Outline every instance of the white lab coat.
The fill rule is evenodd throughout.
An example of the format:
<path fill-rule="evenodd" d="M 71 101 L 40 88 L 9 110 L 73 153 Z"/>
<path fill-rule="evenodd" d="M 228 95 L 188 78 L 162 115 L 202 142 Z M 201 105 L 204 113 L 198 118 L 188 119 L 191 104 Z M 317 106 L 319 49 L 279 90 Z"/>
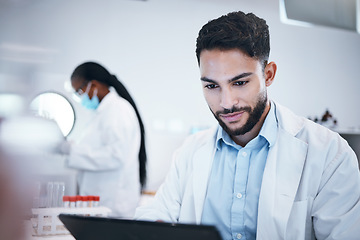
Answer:
<path fill-rule="evenodd" d="M 138 156 L 141 136 L 139 123 L 135 112 L 132 106 L 124 99 L 118 96 L 116 92 L 111 91 L 102 100 L 89 124 L 85 129 L 80 139 L 71 146 L 71 150 L 67 160 L 68 167 L 78 169 L 79 173 L 78 183 L 81 195 L 100 195 L 100 205 L 109 207 L 112 211 L 112 216 L 127 218 L 132 218 L 140 198 L 139 163 Z"/>
<path fill-rule="evenodd" d="M 304 118 L 296 116 L 289 110 L 274 102 L 279 129 L 276 143 L 270 148 L 263 176 L 258 209 L 257 239 L 339 239 L 343 240 L 360 239 L 360 177 L 357 158 L 346 142 L 338 134 L 327 129 Z M 159 189 L 154 199 L 150 204 L 137 209 L 135 218 L 146 220 L 161 220 L 173 222 L 192 223 L 200 224 L 209 176 L 215 151 L 216 128 L 189 137 L 184 144 L 175 154 L 173 165 L 164 183 Z"/>

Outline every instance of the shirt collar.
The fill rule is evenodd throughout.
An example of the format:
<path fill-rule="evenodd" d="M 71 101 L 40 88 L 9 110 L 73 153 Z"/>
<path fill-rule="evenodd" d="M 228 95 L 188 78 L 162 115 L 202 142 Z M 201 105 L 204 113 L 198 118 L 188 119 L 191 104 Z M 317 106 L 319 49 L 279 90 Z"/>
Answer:
<path fill-rule="evenodd" d="M 225 131 L 222 127 L 219 127 L 217 132 L 216 143 L 217 149 L 221 149 L 223 143 L 227 144 L 228 145 L 232 146 L 238 149 L 242 147 L 238 145 L 237 145 Z"/>
<path fill-rule="evenodd" d="M 270 100 L 270 109 L 266 117 L 262 127 L 259 133 L 259 136 L 261 136 L 269 143 L 269 147 L 273 146 L 275 143 L 277 135 L 277 130 L 278 126 L 276 117 L 275 112 L 275 104 L 273 104 Z M 217 132 L 216 143 L 217 149 L 221 148 L 222 141 L 223 142 L 228 145 L 232 146 L 238 149 L 242 147 L 238 145 L 237 145 L 223 129 L 222 127 L 219 127 Z"/>

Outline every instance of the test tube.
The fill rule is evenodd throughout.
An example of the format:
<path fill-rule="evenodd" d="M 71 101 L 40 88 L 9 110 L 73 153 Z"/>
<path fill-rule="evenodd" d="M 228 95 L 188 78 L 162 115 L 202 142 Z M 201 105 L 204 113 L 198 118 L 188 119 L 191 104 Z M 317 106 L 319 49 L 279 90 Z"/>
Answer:
<path fill-rule="evenodd" d="M 95 196 L 89 195 L 88 198 L 88 207 L 93 207 L 94 197 Z"/>
<path fill-rule="evenodd" d="M 62 203 L 63 197 L 65 194 L 65 183 L 63 182 L 59 182 L 59 187 L 58 198 L 57 207 L 62 207 L 63 205 Z"/>
<path fill-rule="evenodd" d="M 89 196 L 82 196 L 83 202 L 83 207 L 89 207 Z"/>
<path fill-rule="evenodd" d="M 78 195 L 76 197 L 76 207 L 79 208 L 83 206 L 83 201 L 82 196 Z"/>
<path fill-rule="evenodd" d="M 63 207 L 68 208 L 70 207 L 70 196 L 63 196 Z"/>
<path fill-rule="evenodd" d="M 100 196 L 94 196 L 94 200 L 93 205 L 95 207 L 99 207 L 100 203 Z"/>
<path fill-rule="evenodd" d="M 53 201 L 53 197 L 54 183 L 52 182 L 47 182 L 47 199 L 46 203 L 47 201 L 46 206 L 47 208 L 51 208 L 52 206 Z"/>
<path fill-rule="evenodd" d="M 32 207 L 35 208 L 39 208 L 41 205 L 40 198 L 41 200 L 41 183 L 39 181 L 35 181 L 37 182 L 34 182 L 33 189 L 33 202 Z"/>
<path fill-rule="evenodd" d="M 58 207 L 59 192 L 60 186 L 59 187 L 59 182 L 54 182 L 53 185 L 53 194 L 51 207 Z"/>
<path fill-rule="evenodd" d="M 70 208 L 75 208 L 76 206 L 76 196 L 70 196 L 69 199 L 70 204 Z"/>

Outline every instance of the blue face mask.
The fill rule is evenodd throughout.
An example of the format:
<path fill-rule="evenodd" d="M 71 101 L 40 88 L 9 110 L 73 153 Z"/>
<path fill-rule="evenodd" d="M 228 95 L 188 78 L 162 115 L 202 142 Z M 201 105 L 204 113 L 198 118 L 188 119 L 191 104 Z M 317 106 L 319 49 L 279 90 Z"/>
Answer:
<path fill-rule="evenodd" d="M 87 87 L 86 91 L 81 97 L 81 105 L 88 109 L 94 110 L 95 108 L 96 110 L 99 105 L 99 99 L 97 95 L 97 89 L 94 90 L 93 96 L 90 100 L 88 93 L 90 89 L 90 81 Z"/>

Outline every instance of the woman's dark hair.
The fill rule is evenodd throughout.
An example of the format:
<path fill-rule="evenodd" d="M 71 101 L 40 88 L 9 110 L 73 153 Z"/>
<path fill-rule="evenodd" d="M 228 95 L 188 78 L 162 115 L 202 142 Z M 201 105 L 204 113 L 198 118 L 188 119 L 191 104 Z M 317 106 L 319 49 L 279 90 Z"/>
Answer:
<path fill-rule="evenodd" d="M 146 162 L 147 158 L 146 156 L 145 139 L 145 135 L 144 126 L 140 115 L 135 103 L 127 90 L 123 84 L 118 80 L 116 76 L 109 73 L 104 67 L 97 63 L 93 62 L 86 62 L 76 67 L 71 76 L 71 79 L 79 77 L 83 78 L 86 81 L 96 80 L 114 88 L 120 96 L 126 100 L 131 104 L 135 111 L 139 122 L 141 134 L 141 143 L 139 153 L 139 164 L 140 182 L 143 189 L 146 182 Z"/>
<path fill-rule="evenodd" d="M 239 49 L 249 56 L 258 60 L 264 65 L 268 61 L 270 50 L 270 39 L 268 26 L 265 20 L 258 17 L 252 13 L 246 14 L 240 11 L 236 12 L 232 12 L 210 21 L 204 25 L 199 32 L 196 44 L 196 55 L 199 64 L 200 62 L 200 55 L 203 50 L 210 50 L 217 49 L 224 50 Z"/>

